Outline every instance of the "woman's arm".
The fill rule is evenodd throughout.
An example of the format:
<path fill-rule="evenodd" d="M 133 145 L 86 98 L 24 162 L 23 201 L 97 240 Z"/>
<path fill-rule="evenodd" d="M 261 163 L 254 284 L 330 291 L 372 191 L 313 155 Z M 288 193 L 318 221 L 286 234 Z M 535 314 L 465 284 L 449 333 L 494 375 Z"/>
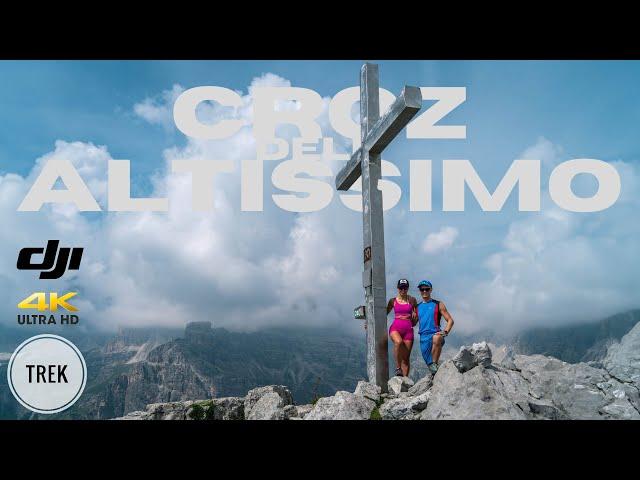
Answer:
<path fill-rule="evenodd" d="M 387 316 L 389 313 L 393 308 L 393 303 L 394 299 L 393 298 L 388 301 L 388 302 L 386 310 Z"/>

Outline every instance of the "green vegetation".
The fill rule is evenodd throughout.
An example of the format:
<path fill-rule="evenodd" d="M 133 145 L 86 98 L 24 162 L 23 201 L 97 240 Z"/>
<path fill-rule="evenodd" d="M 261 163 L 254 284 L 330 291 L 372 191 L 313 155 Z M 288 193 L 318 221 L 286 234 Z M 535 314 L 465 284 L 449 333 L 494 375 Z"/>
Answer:
<path fill-rule="evenodd" d="M 382 420 L 382 418 L 380 414 L 378 406 L 376 406 L 372 411 L 370 415 L 370 420 Z"/>
<path fill-rule="evenodd" d="M 194 403 L 191 408 L 191 410 L 188 415 L 191 419 L 196 420 L 215 420 L 215 406 L 212 401 L 204 401 L 202 402 Z"/>
<path fill-rule="evenodd" d="M 382 418 L 379 411 L 379 407 L 381 407 L 384 402 L 384 399 L 380 398 L 377 402 L 376 400 L 376 405 L 372 411 L 370 415 L 370 420 L 382 420 Z"/>
<path fill-rule="evenodd" d="M 196 403 L 196 404 L 192 405 L 191 410 L 188 415 L 192 420 L 203 420 L 205 417 L 205 412 L 204 408 L 200 405 Z"/>

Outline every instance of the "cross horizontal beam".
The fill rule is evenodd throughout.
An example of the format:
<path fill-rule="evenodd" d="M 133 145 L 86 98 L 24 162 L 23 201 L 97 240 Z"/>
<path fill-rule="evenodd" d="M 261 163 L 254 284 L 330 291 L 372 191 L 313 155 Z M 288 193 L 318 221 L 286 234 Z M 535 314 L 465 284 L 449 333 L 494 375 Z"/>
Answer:
<path fill-rule="evenodd" d="M 391 106 L 385 115 L 374 124 L 364 141 L 364 145 L 353 154 L 348 162 L 336 176 L 335 182 L 337 190 L 348 190 L 361 175 L 361 164 L 363 151 L 366 150 L 375 155 L 381 153 L 384 149 L 393 139 L 409 122 L 421 108 L 422 102 L 421 90 L 417 87 L 405 86 L 401 93 Z"/>
<path fill-rule="evenodd" d="M 417 87 L 405 86 L 400 94 L 384 116 L 377 121 L 371 129 L 366 138 L 364 148 L 374 155 L 381 153 L 384 149 L 410 121 L 420 109 L 422 104 L 421 90 Z"/>
<path fill-rule="evenodd" d="M 337 190 L 341 190 L 346 191 L 352 186 L 361 175 L 361 170 L 362 148 L 360 148 L 355 152 L 353 153 L 350 159 L 347 163 L 336 176 L 335 182 Z"/>

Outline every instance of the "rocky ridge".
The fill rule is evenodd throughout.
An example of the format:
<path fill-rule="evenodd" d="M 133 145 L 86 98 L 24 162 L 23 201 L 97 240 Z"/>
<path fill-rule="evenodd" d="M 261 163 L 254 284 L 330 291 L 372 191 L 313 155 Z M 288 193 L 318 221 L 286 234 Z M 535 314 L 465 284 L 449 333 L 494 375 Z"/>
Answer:
<path fill-rule="evenodd" d="M 445 361 L 435 375 L 428 374 L 416 382 L 406 377 L 394 377 L 389 380 L 387 393 L 382 393 L 379 387 L 364 381 L 358 383 L 354 392 L 338 391 L 335 395 L 318 399 L 314 404 L 296 405 L 287 386 L 273 385 L 251 389 L 245 397 L 228 397 L 197 401 L 183 401 L 148 405 L 145 411 L 132 412 L 119 420 L 168 419 L 325 420 L 357 420 L 380 419 L 407 420 L 452 419 L 640 419 L 640 323 L 618 342 L 611 345 L 603 361 L 571 364 L 545 355 L 516 355 L 509 346 L 496 347 L 484 342 L 462 347 L 454 358 Z"/>

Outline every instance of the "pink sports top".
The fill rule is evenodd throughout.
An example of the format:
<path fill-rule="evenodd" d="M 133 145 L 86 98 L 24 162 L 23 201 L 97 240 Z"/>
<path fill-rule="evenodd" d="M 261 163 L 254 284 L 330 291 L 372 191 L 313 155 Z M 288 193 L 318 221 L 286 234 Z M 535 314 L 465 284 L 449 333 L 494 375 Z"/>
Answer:
<path fill-rule="evenodd" d="M 394 297 L 394 303 L 393 307 L 395 316 L 394 321 L 411 321 L 411 317 L 413 306 L 410 301 L 406 304 L 400 303 Z"/>

